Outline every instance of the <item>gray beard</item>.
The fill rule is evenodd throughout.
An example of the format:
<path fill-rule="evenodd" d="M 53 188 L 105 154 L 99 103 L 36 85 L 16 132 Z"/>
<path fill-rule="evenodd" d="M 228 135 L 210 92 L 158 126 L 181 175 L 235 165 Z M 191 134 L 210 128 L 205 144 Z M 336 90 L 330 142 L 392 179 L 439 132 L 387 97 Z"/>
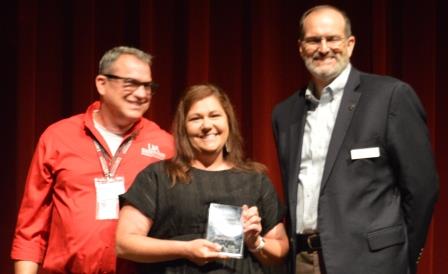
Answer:
<path fill-rule="evenodd" d="M 304 63 L 308 70 L 312 75 L 315 78 L 329 83 L 335 79 L 347 66 L 349 62 L 348 58 L 345 60 L 341 60 L 341 63 L 338 63 L 334 70 L 321 72 L 316 70 L 312 63 L 312 60 L 306 59 Z"/>

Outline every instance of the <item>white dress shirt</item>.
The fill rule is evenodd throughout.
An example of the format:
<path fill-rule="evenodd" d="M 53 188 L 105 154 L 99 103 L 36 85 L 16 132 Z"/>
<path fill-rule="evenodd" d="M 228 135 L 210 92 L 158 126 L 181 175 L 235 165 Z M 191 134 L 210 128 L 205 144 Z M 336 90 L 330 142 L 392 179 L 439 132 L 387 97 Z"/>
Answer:
<path fill-rule="evenodd" d="M 325 87 L 319 100 L 312 94 L 313 85 L 309 84 L 305 95 L 312 105 L 318 105 L 315 109 L 311 108 L 307 113 L 303 139 L 299 177 L 299 181 L 297 197 L 297 233 L 301 234 L 315 232 L 317 228 L 318 200 L 319 200 L 321 183 L 330 140 L 345 86 L 352 66 L 348 64 L 341 74 Z"/>

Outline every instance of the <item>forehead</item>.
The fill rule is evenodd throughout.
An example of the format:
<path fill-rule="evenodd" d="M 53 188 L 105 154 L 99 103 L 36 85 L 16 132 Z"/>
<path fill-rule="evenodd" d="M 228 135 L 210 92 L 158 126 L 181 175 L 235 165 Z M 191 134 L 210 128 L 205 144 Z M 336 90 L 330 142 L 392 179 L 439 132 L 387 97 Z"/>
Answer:
<path fill-rule="evenodd" d="M 189 114 L 196 113 L 204 112 L 217 111 L 223 111 L 223 107 L 221 103 L 216 96 L 212 95 L 211 95 L 198 100 L 192 104 L 188 112 Z"/>
<path fill-rule="evenodd" d="M 151 72 L 149 64 L 143 61 L 132 55 L 128 54 L 121 54 L 117 59 L 112 65 L 113 71 L 123 77 L 127 77 L 139 79 L 143 79 L 151 78 Z"/>
<path fill-rule="evenodd" d="M 303 27 L 305 36 L 328 35 L 344 35 L 345 31 L 345 21 L 343 16 L 338 12 L 332 9 L 323 9 L 314 11 L 307 16 L 304 21 Z"/>

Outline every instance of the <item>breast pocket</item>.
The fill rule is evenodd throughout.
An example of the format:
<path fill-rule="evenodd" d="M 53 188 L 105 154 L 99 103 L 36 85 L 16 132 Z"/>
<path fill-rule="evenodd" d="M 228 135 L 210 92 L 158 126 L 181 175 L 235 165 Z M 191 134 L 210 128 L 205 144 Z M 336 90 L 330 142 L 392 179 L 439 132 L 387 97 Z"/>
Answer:
<path fill-rule="evenodd" d="M 358 142 L 353 144 L 349 147 L 349 156 L 352 161 L 366 159 L 373 159 L 382 157 L 385 152 L 382 146 L 382 144 L 379 137 L 374 137 L 370 139 L 370 140 Z"/>
<path fill-rule="evenodd" d="M 387 166 L 387 154 L 381 141 L 376 137 L 366 141 L 354 143 L 346 147 L 346 163 L 348 167 L 348 172 L 352 175 L 354 179 L 358 180 L 360 178 L 368 179 L 370 181 L 375 180 L 385 175 L 378 171 L 384 171 Z"/>
<path fill-rule="evenodd" d="M 392 226 L 369 232 L 367 235 L 367 239 L 370 251 L 377 251 L 392 246 L 404 244 L 405 240 L 405 233 L 403 225 L 395 225 L 397 226 Z"/>

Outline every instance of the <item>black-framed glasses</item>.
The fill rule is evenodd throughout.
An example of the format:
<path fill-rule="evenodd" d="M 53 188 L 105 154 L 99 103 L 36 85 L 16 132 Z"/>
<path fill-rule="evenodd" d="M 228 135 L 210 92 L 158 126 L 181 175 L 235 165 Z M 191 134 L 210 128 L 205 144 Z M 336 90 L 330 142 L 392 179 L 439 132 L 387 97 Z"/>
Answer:
<path fill-rule="evenodd" d="M 152 81 L 146 82 L 142 82 L 138 80 L 131 78 L 123 77 L 112 74 L 101 74 L 104 76 L 108 78 L 109 79 L 117 80 L 121 80 L 123 83 L 123 90 L 126 92 L 133 92 L 139 88 L 141 86 L 143 86 L 148 95 L 154 95 L 155 91 L 159 86 L 158 84 Z"/>
<path fill-rule="evenodd" d="M 325 41 L 326 45 L 331 48 L 334 48 L 339 47 L 346 38 L 344 37 L 339 36 L 335 35 L 331 35 L 327 36 L 313 36 L 304 38 L 302 41 L 306 46 L 312 48 L 316 48 L 322 45 L 322 41 Z"/>

